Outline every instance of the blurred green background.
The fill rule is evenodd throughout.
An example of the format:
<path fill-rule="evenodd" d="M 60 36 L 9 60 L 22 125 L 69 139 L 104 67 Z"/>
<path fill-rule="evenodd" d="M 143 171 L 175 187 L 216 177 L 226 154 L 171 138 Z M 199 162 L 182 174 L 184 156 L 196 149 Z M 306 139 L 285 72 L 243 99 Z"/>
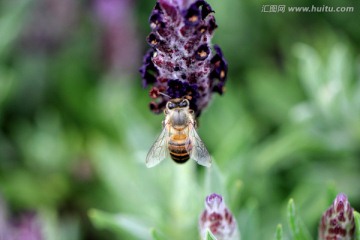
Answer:
<path fill-rule="evenodd" d="M 316 240 L 319 219 L 339 191 L 347 194 L 353 207 L 360 211 L 360 6 L 359 1 L 341 0 L 301 0 L 262 1 L 236 0 L 208 1 L 216 12 L 218 27 L 212 42 L 221 46 L 229 65 L 229 74 L 226 93 L 222 96 L 214 96 L 211 103 L 201 116 L 198 131 L 213 157 L 214 165 L 210 170 L 199 167 L 192 161 L 180 166 L 168 159 L 154 169 L 147 169 L 144 164 L 146 153 L 160 132 L 163 116 L 151 114 L 148 107 L 150 100 L 147 89 L 142 89 L 138 69 L 141 65 L 143 55 L 148 48 L 145 39 L 150 30 L 148 17 L 155 2 L 142 0 L 95 0 L 91 1 L 55 0 L 0 0 L 0 197 L 0 217 L 11 223 L 30 212 L 35 212 L 37 224 L 44 239 L 54 240 L 91 239 L 151 239 L 151 234 L 165 235 L 164 239 L 198 239 L 197 220 L 203 208 L 205 196 L 215 191 L 223 195 L 228 206 L 238 221 L 242 239 L 271 239 L 279 222 L 283 224 L 285 237 L 290 235 L 286 221 L 286 204 L 293 197 L 302 220 Z M 280 5 L 291 6 L 353 6 L 355 12 L 333 13 L 275 13 L 261 12 L 263 5 Z"/>

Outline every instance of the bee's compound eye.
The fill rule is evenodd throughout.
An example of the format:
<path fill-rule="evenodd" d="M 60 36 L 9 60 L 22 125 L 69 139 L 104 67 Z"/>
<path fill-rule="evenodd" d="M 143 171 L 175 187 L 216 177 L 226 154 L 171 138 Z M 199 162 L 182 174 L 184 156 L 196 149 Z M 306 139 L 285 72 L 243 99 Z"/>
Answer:
<path fill-rule="evenodd" d="M 176 104 L 172 102 L 168 102 L 167 107 L 168 109 L 172 109 L 176 107 Z"/>
<path fill-rule="evenodd" d="M 189 104 L 188 100 L 185 99 L 181 101 L 179 105 L 181 107 L 187 107 Z"/>

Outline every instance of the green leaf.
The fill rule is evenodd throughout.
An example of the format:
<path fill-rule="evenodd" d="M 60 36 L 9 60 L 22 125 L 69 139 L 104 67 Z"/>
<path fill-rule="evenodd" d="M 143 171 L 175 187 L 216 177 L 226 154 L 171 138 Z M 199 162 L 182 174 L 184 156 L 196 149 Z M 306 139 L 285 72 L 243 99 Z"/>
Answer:
<path fill-rule="evenodd" d="M 299 58 L 299 73 L 300 79 L 305 90 L 309 97 L 315 101 L 318 97 L 318 92 L 321 87 L 323 83 L 323 78 L 321 68 L 322 70 L 322 63 L 320 57 L 318 53 L 315 49 L 310 46 L 305 44 L 299 43 L 294 46 L 294 52 L 295 56 Z"/>
<path fill-rule="evenodd" d="M 155 228 L 151 229 L 151 235 L 153 240 L 167 240 L 168 238 L 164 236 L 165 235 L 155 229 L 153 229 Z"/>
<path fill-rule="evenodd" d="M 29 4 L 33 1 L 29 0 L 20 0 L 16 1 L 9 1 L 1 2 L 0 23 L 0 34 L 1 38 L 0 45 L 0 59 L 5 55 L 5 53 L 9 52 L 10 47 L 16 42 L 15 39 L 19 34 L 25 22 L 27 15 L 27 11 Z"/>
<path fill-rule="evenodd" d="M 360 213 L 356 212 L 358 211 L 353 211 L 355 222 L 355 240 L 360 240 Z"/>
<path fill-rule="evenodd" d="M 335 183 L 336 182 L 329 182 L 327 188 L 327 205 L 331 205 L 336 197 L 338 193 L 339 192 Z"/>
<path fill-rule="evenodd" d="M 205 240 L 217 240 L 215 236 L 213 235 L 209 229 L 207 229 Z"/>
<path fill-rule="evenodd" d="M 291 232 L 294 240 L 311 240 L 312 238 L 308 231 L 302 222 L 299 216 L 297 215 L 294 202 L 293 199 L 290 199 L 288 205 L 288 219 L 290 227 Z"/>
<path fill-rule="evenodd" d="M 280 224 L 278 224 L 276 229 L 275 238 L 273 239 L 278 240 L 283 240 L 283 232 L 282 225 Z"/>
<path fill-rule="evenodd" d="M 145 223 L 144 220 L 140 219 L 136 216 L 121 214 L 113 214 L 107 213 L 99 210 L 91 209 L 88 214 L 91 220 L 96 227 L 100 229 L 108 229 L 120 233 L 123 231 L 129 233 L 138 239 L 150 239 L 151 237 L 149 229 L 150 229 L 149 224 Z"/>
<path fill-rule="evenodd" d="M 0 113 L 3 104 L 9 97 L 13 91 L 15 86 L 15 78 L 13 72 L 10 71 L 0 66 Z"/>
<path fill-rule="evenodd" d="M 246 202 L 241 210 L 241 213 L 237 219 L 239 227 L 240 230 L 241 228 L 241 239 L 261 239 L 261 234 L 259 230 L 260 229 L 261 229 L 260 223 L 261 215 L 259 208 L 259 204 L 257 199 L 253 198 L 251 198 Z"/>
<path fill-rule="evenodd" d="M 224 178 L 220 171 L 213 158 L 213 161 L 212 166 L 208 169 L 206 169 L 205 184 L 205 193 L 208 194 L 215 193 L 219 194 L 223 196 L 227 199 L 227 197 L 225 189 L 225 183 Z"/>
<path fill-rule="evenodd" d="M 230 182 L 228 185 L 230 187 L 226 188 L 229 189 L 229 199 L 227 202 L 229 208 L 233 210 L 232 211 L 236 212 L 239 208 L 240 207 L 239 205 L 241 194 L 242 189 L 243 191 L 243 182 L 239 179 L 235 179 L 235 180 Z"/>

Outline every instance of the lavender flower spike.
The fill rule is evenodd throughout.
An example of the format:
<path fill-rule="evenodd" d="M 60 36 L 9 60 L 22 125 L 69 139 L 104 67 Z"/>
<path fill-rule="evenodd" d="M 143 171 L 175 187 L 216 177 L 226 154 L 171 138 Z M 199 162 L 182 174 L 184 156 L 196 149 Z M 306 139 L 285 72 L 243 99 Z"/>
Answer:
<path fill-rule="evenodd" d="M 190 102 L 190 108 L 199 116 L 200 112 L 206 107 L 210 100 L 213 91 L 223 95 L 227 74 L 227 63 L 219 46 L 214 46 L 214 50 L 211 49 L 211 41 L 214 31 L 217 27 L 211 6 L 205 0 L 158 0 L 151 14 L 149 20 L 152 31 L 147 37 L 147 41 L 151 48 L 143 58 L 143 64 L 140 70 L 144 88 L 151 84 L 150 96 L 155 100 L 150 103 L 150 108 L 154 113 L 161 113 L 169 99 L 160 93 L 164 93 L 172 98 L 178 98 L 187 97 Z"/>
<path fill-rule="evenodd" d="M 38 216 L 33 212 L 22 213 L 19 218 L 8 217 L 8 211 L 7 207 L 0 194 L 0 240 L 44 240 L 44 235 L 42 229 L 42 225 Z"/>
<path fill-rule="evenodd" d="M 240 238 L 236 220 L 227 208 L 223 200 L 222 196 L 214 193 L 206 197 L 205 204 L 205 209 L 201 215 L 199 221 L 199 231 L 202 239 L 206 239 L 206 231 L 209 229 L 214 236 L 215 236 L 217 240 L 239 240 Z"/>
<path fill-rule="evenodd" d="M 347 196 L 343 193 L 338 194 L 330 208 L 326 210 L 322 217 L 321 221 L 319 225 L 319 240 L 350 240 L 355 239 L 355 223 L 353 213 L 353 209 L 348 201 Z"/>

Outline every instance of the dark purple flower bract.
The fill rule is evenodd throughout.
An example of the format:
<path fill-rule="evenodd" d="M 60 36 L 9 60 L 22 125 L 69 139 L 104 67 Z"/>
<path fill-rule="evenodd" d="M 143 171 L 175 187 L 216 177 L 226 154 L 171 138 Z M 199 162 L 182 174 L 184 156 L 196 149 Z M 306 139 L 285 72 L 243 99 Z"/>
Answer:
<path fill-rule="evenodd" d="M 190 106 L 198 116 L 202 110 L 206 107 L 210 100 L 213 92 L 223 94 L 228 69 L 226 61 L 219 46 L 215 46 L 212 50 L 211 42 L 212 36 L 217 25 L 213 14 L 214 12 L 210 5 L 204 0 L 180 1 L 182 0 L 158 0 L 149 18 L 150 26 L 152 30 L 148 36 L 147 41 L 151 48 L 146 54 L 143 59 L 143 64 L 140 70 L 144 87 L 151 85 L 150 96 L 155 100 L 150 105 L 151 110 L 156 113 L 160 113 L 164 108 L 169 99 L 160 93 L 166 94 L 171 98 L 178 98 L 187 97 L 190 101 Z"/>

